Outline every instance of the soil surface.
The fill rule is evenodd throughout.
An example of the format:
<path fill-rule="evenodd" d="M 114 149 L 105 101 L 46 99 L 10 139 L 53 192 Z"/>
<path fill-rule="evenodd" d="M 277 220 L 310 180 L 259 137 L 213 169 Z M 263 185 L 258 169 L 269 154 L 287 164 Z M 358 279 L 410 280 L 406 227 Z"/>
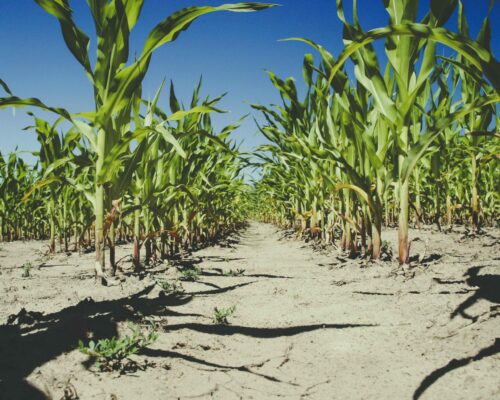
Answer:
<path fill-rule="evenodd" d="M 247 229 L 215 246 L 196 251 L 180 260 L 157 265 L 142 277 L 130 273 L 131 245 L 120 246 L 117 256 L 127 276 L 120 286 L 102 287 L 93 278 L 93 254 L 59 253 L 50 258 L 40 256 L 47 248 L 43 242 L 0 243 L 0 399 L 194 399 L 302 399 L 500 399 L 500 230 L 488 230 L 483 235 L 472 237 L 459 230 L 445 234 L 429 229 L 411 232 L 413 258 L 410 268 L 400 269 L 395 261 L 375 263 L 349 259 L 332 248 L 325 250 L 297 240 L 269 224 L 251 223 Z M 78 350 L 78 341 L 128 334 L 128 321 L 155 323 L 159 335 L 157 341 L 132 359 L 140 369 L 120 375 L 116 372 L 97 373 L 88 358 Z M 187 268 L 199 268 L 199 281 L 182 283 L 185 293 L 164 295 L 154 279 L 173 281 Z M 214 323 L 214 308 L 230 308 L 237 307 L 226 325 Z M 387 229 L 383 237 L 395 251 L 397 231 Z M 28 277 L 22 277 L 27 262 L 33 264 Z"/>

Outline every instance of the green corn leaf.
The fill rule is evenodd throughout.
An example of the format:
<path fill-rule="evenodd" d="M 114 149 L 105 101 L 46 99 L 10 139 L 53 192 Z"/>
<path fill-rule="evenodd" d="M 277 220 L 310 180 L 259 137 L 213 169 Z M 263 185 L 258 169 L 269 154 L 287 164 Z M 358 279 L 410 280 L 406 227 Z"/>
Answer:
<path fill-rule="evenodd" d="M 500 91 L 500 64 L 487 49 L 481 47 L 478 43 L 458 34 L 452 32 L 444 28 L 433 28 L 423 24 L 409 23 L 379 28 L 367 32 L 345 47 L 331 71 L 329 78 L 329 83 L 331 83 L 337 73 L 350 56 L 360 49 L 369 44 L 375 40 L 391 36 L 411 36 L 428 39 L 441 43 L 455 50 L 485 74 L 497 91 Z"/>
<path fill-rule="evenodd" d="M 21 98 L 14 96 L 0 98 L 0 108 L 15 107 L 20 107 L 18 108 L 27 107 L 36 107 L 44 110 L 53 112 L 63 117 L 72 123 L 72 118 L 69 112 L 62 108 L 52 107 L 45 105 L 43 102 L 36 98 Z"/>
<path fill-rule="evenodd" d="M 6 93 L 12 96 L 12 93 L 8 86 L 4 81 L 0 79 L 0 85 L 4 90 Z"/>
<path fill-rule="evenodd" d="M 93 80 L 93 73 L 90 65 L 88 53 L 89 40 L 88 36 L 77 27 L 73 21 L 72 12 L 67 0 L 35 0 L 37 4 L 41 7 L 48 13 L 52 15 L 58 19 L 60 24 L 63 37 L 68 48 L 73 55 L 84 68 L 92 82 Z"/>

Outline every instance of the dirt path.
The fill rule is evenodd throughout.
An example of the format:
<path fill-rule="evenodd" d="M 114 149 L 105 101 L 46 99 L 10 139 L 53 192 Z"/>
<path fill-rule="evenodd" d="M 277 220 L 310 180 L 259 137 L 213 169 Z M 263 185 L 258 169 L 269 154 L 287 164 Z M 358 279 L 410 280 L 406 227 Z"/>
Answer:
<path fill-rule="evenodd" d="M 0 392 L 0 399 L 41 398 L 40 393 L 21 380 L 26 377 L 31 384 L 59 400 L 68 381 L 82 399 L 180 399 L 199 398 L 232 399 L 301 399 L 493 399 L 500 398 L 499 252 L 500 248 L 498 230 L 483 237 L 460 242 L 460 235 L 423 232 L 416 234 L 429 242 L 423 264 L 406 275 L 394 275 L 395 264 L 387 263 L 364 268 L 361 262 L 346 260 L 335 253 L 318 253 L 302 242 L 286 239 L 272 226 L 254 223 L 238 237 L 226 243 L 227 247 L 214 246 L 197 252 L 182 262 L 183 267 L 195 266 L 202 271 L 200 282 L 184 282 L 185 294 L 177 297 L 158 297 L 158 289 L 141 294 L 139 290 L 150 287 L 151 279 L 128 278 L 122 287 L 100 288 L 89 278 L 93 256 L 58 256 L 41 269 L 34 269 L 31 278 L 21 278 L 19 266 L 31 257 L 39 244 L 5 244 L 0 251 L 1 290 L 5 298 L 0 307 L 2 321 L 22 307 L 43 313 L 34 324 L 0 326 L 0 335 L 7 335 L 0 348 L 7 356 L 0 359 L 0 376 L 6 388 Z M 165 327 L 157 342 L 136 359 L 155 363 L 155 367 L 117 378 L 109 374 L 96 375 L 84 368 L 85 356 L 74 349 L 81 315 L 91 317 L 84 327 L 104 336 L 116 333 L 116 322 L 122 328 L 125 320 L 139 313 L 152 317 Z M 213 307 L 225 308 L 235 305 L 236 309 L 227 326 L 213 324 Z M 155 277 L 172 278 L 180 275 L 176 268 L 158 268 Z M 395 245 L 395 232 L 389 231 L 385 238 Z M 423 243 L 415 242 L 414 253 L 423 252 Z M 71 308 L 89 295 L 94 300 Z M 242 276 L 228 276 L 231 271 L 244 270 Z M 129 254 L 130 246 L 120 248 L 120 254 Z M 29 392 L 29 397 L 11 397 Z"/>

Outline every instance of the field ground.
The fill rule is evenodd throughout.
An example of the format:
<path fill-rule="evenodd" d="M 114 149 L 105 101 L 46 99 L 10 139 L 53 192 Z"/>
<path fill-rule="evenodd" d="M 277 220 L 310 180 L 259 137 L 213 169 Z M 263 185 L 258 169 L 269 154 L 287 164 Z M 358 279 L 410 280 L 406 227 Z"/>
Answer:
<path fill-rule="evenodd" d="M 485 235 L 467 238 L 459 231 L 448 234 L 427 230 L 411 231 L 411 237 L 421 238 L 412 244 L 412 254 L 423 257 L 421 263 L 405 271 L 398 268 L 395 262 L 365 265 L 361 260 L 346 260 L 333 250 L 320 251 L 305 243 L 293 240 L 270 225 L 251 223 L 248 229 L 216 246 L 203 249 L 186 257 L 179 265 L 194 265 L 202 270 L 199 282 L 184 282 L 185 294 L 177 296 L 160 296 L 158 287 L 153 287 L 152 275 L 168 279 L 180 276 L 178 270 L 165 264 L 157 266 L 145 277 L 130 276 L 119 286 L 106 288 L 96 284 L 93 278 L 93 254 L 73 255 L 58 254 L 37 268 L 41 242 L 0 244 L 0 337 L 0 399 L 39 399 L 46 398 L 61 399 L 64 389 L 74 388 L 80 399 L 179 399 L 202 398 L 229 399 L 413 399 L 500 399 L 500 230 L 488 230 Z M 141 365 L 146 361 L 152 365 L 145 370 L 119 376 L 114 373 L 94 373 L 86 367 L 87 357 L 75 349 L 82 331 L 105 337 L 127 332 L 126 321 L 136 319 L 141 314 L 161 325 L 159 340 L 135 358 Z M 213 308 L 237 306 L 227 326 L 213 324 Z M 383 236 L 395 249 L 397 232 L 389 229 Z M 35 264 L 28 278 L 23 278 L 21 265 L 29 261 Z M 10 314 L 18 314 L 23 307 L 29 312 L 24 314 L 6 324 Z M 131 253 L 131 246 L 121 246 L 117 258 Z M 226 272 L 244 269 L 242 276 L 227 276 Z"/>

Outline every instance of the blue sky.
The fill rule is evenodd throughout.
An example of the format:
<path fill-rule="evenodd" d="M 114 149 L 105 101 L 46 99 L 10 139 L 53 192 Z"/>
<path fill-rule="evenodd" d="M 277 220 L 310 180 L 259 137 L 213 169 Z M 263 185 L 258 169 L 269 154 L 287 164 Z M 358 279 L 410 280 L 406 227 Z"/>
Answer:
<path fill-rule="evenodd" d="M 306 37 L 324 45 L 335 57 L 342 49 L 341 25 L 336 15 L 335 0 L 280 0 L 281 7 L 254 13 L 217 13 L 201 17 L 173 43 L 166 45 L 155 53 L 143 89 L 144 97 L 152 97 L 163 79 L 173 79 L 178 97 L 187 103 L 199 77 L 203 75 L 203 93 L 214 97 L 224 92 L 229 93 L 220 105 L 231 113 L 215 117 L 216 126 L 224 126 L 251 112 L 249 103 L 267 104 L 279 102 L 279 98 L 263 69 L 269 69 L 281 77 L 295 76 L 300 88 L 303 55 L 307 52 L 315 53 L 307 45 L 295 42 L 278 42 L 279 39 L 295 36 Z M 0 77 L 7 82 L 14 93 L 21 97 L 38 97 L 49 105 L 66 107 L 71 112 L 92 110 L 92 91 L 83 70 L 66 48 L 56 19 L 48 15 L 32 0 L 0 0 Z M 16 149 L 30 151 L 38 149 L 34 132 L 21 131 L 33 122 L 24 109 L 17 109 L 14 115 L 13 110 L 0 110 L 0 151 L 4 153 Z M 145 0 L 141 18 L 132 35 L 132 53 L 139 52 L 148 33 L 157 22 L 176 10 L 191 5 L 216 5 L 230 1 L 164 0 Z M 358 0 L 359 17 L 365 31 L 386 24 L 387 16 L 380 0 Z M 489 0 L 464 0 L 472 35 L 476 35 L 487 9 Z M 250 149 L 264 141 L 250 117 L 233 136 L 238 141 L 244 140 L 243 149 Z M 78 24 L 95 42 L 91 17 L 84 0 L 72 0 L 71 4 Z M 500 17 L 500 5 L 497 0 L 492 13 L 493 49 L 497 59 L 500 48 Z M 168 110 L 167 89 L 159 105 Z M 429 0 L 420 0 L 421 10 L 428 9 Z M 452 30 L 456 25 L 456 15 L 450 24 Z M 343 0 L 348 11 L 351 1 Z M 50 116 L 39 113 L 46 118 Z"/>

